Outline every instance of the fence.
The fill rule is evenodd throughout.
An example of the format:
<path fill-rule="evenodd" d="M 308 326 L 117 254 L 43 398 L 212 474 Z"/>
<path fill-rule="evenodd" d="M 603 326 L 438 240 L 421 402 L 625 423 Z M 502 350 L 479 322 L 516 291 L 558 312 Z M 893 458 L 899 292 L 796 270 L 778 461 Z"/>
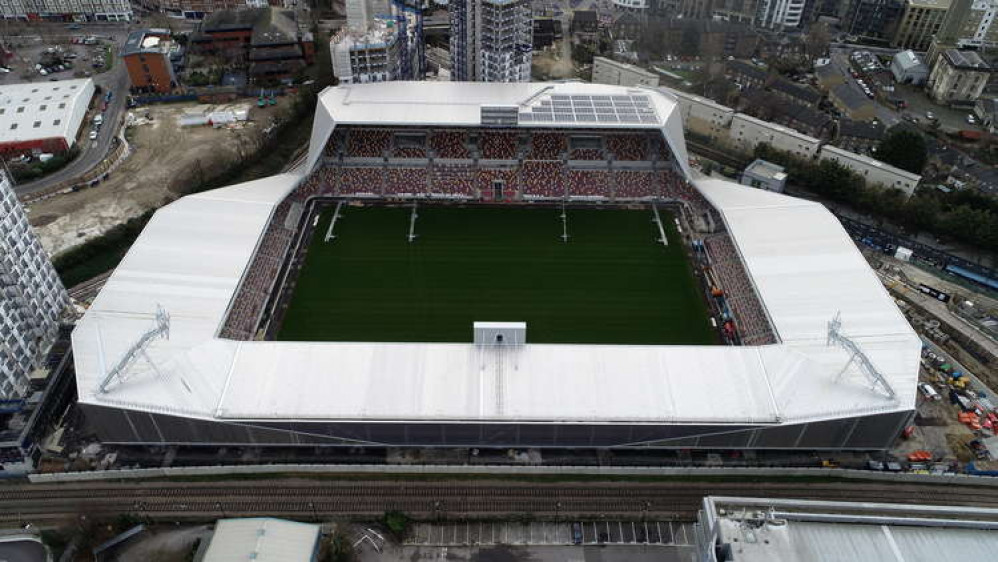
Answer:
<path fill-rule="evenodd" d="M 547 476 L 709 477 L 780 478 L 827 478 L 849 480 L 908 482 L 927 484 L 949 484 L 998 487 L 998 478 L 960 474 L 944 475 L 932 475 L 829 468 L 733 468 L 617 467 L 527 466 L 493 465 L 357 465 L 278 464 L 271 465 L 206 466 L 135 469 L 122 469 L 92 472 L 33 474 L 27 476 L 32 483 L 54 483 L 129 479 L 262 475 L 356 474 L 399 475 L 484 475 Z"/>

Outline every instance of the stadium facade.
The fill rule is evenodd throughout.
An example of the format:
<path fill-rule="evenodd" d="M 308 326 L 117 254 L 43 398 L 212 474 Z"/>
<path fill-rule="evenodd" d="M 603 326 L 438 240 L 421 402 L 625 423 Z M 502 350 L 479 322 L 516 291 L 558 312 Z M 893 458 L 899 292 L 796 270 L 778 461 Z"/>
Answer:
<path fill-rule="evenodd" d="M 887 448 L 913 416 L 921 342 L 834 216 L 822 205 L 702 176 L 690 167 L 676 99 L 661 90 L 577 83 L 391 83 L 333 87 L 320 94 L 307 160 L 288 173 L 182 198 L 156 213 L 73 332 L 79 402 L 103 442 L 144 445 L 540 447 L 637 447 L 721 449 L 878 450 Z M 703 269 L 727 300 L 718 318 L 729 346 L 530 344 L 514 346 L 483 346 L 469 343 L 278 342 L 261 340 L 293 248 L 312 221 L 315 202 L 337 200 L 434 200 L 497 204 L 672 204 L 679 210 L 692 251 L 704 255 Z"/>

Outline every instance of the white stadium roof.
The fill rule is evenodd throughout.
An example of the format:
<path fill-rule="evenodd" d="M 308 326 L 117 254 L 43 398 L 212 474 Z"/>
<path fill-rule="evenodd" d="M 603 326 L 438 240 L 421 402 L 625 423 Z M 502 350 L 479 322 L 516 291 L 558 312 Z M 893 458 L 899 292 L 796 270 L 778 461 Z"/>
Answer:
<path fill-rule="evenodd" d="M 74 144 L 77 132 L 84 118 L 95 89 L 92 78 L 82 79 L 0 85 L 0 144 L 15 143 L 51 138 L 64 138 L 70 147 Z"/>
<path fill-rule="evenodd" d="M 210 543 L 203 557 L 203 562 L 312 562 L 316 553 L 321 529 L 320 525 L 315 525 L 273 518 L 241 518 L 237 519 L 222 519 L 217 522 Z"/>
<path fill-rule="evenodd" d="M 769 424 L 813 421 L 913 409 L 921 342 L 836 219 L 818 204 L 715 179 L 697 179 L 694 184 L 722 215 L 781 342 L 770 346 L 629 346 L 529 344 L 500 358 L 469 343 L 308 343 L 223 340 L 217 337 L 230 302 L 274 209 L 302 178 L 285 174 L 182 198 L 157 212 L 73 332 L 79 401 L 83 403 L 210 419 L 245 420 L 413 420 Z M 390 106 L 374 112 L 369 104 L 402 105 L 403 90 L 415 103 L 447 94 L 467 101 L 459 108 L 438 111 L 442 122 L 477 124 L 469 107 L 475 99 L 500 104 L 547 87 L 599 94 L 632 91 L 621 87 L 574 84 L 386 84 L 333 88 L 323 93 L 313 132 L 310 159 L 314 162 L 343 113 L 351 123 L 405 121 Z M 150 361 L 133 361 L 123 381 L 102 394 L 97 390 L 112 365 L 151 327 L 160 304 L 171 316 L 169 340 L 154 340 L 146 350 Z M 861 347 L 897 394 L 895 400 L 874 389 L 855 363 L 842 372 L 852 356 L 839 346 L 827 344 L 827 324 L 840 313 L 843 332 Z M 672 99 L 653 90 L 640 90 L 652 98 L 669 144 L 685 161 L 685 151 Z M 364 99 L 365 115 L 343 104 L 349 98 Z M 430 116 L 410 108 L 408 115 Z"/>

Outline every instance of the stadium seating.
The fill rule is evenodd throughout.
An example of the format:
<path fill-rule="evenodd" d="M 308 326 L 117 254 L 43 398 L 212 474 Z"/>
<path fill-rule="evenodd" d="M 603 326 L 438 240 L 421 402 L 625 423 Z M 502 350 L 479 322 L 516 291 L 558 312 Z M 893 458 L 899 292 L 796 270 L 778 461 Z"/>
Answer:
<path fill-rule="evenodd" d="M 494 182 L 499 181 L 504 182 L 503 197 L 506 200 L 514 200 L 519 190 L 519 183 L 517 179 L 517 171 L 509 169 L 479 169 L 477 175 L 477 186 L 482 195 L 482 199 L 488 201 L 492 201 L 494 194 Z"/>
<path fill-rule="evenodd" d="M 384 190 L 384 195 L 413 194 L 424 194 L 428 193 L 428 172 L 426 168 L 387 168 Z"/>
<path fill-rule="evenodd" d="M 348 137 L 348 145 L 347 156 L 352 157 L 382 157 L 391 147 L 393 134 L 389 130 L 356 128 L 350 130 Z"/>
<path fill-rule="evenodd" d="M 742 343 L 746 345 L 762 345 L 775 342 L 775 338 L 763 308 L 752 286 L 739 256 L 729 236 L 725 233 L 709 236 L 705 241 L 710 260 L 710 266 L 717 278 L 724 293 L 724 297 L 733 315 L 737 332 Z"/>
<path fill-rule="evenodd" d="M 579 197 L 600 198 L 610 198 L 611 194 L 610 177 L 610 173 L 606 171 L 584 170 L 569 170 L 567 176 L 568 192 L 569 196 Z"/>
<path fill-rule="evenodd" d="M 532 135 L 531 144 L 531 148 L 527 158 L 539 160 L 556 160 L 562 158 L 563 153 L 567 150 L 567 137 L 564 133 L 544 132 L 537 132 Z"/>
<path fill-rule="evenodd" d="M 492 159 L 511 160 L 517 158 L 517 144 L 518 134 L 511 132 L 489 131 L 483 131 L 479 138 L 479 142 L 481 157 L 485 159 Z"/>
<path fill-rule="evenodd" d="M 646 135 L 632 134 L 615 134 L 606 136 L 606 143 L 608 152 L 612 153 L 617 160 L 634 161 L 648 160 L 647 139 Z"/>
<path fill-rule="evenodd" d="M 652 171 L 615 171 L 614 176 L 615 187 L 614 196 L 616 200 L 643 199 L 656 196 L 655 180 L 655 173 Z"/>
<path fill-rule="evenodd" d="M 430 133 L 429 144 L 434 153 L 437 158 L 456 159 L 466 159 L 471 157 L 470 153 L 467 147 L 467 134 L 465 131 L 437 130 Z"/>
<path fill-rule="evenodd" d="M 395 158 L 427 158 L 427 152 L 425 148 L 412 146 L 406 147 L 396 147 L 391 151 L 391 156 Z"/>
<path fill-rule="evenodd" d="M 475 196 L 475 171 L 469 166 L 447 165 L 435 165 L 432 170 L 430 192 L 436 195 L 471 198 Z"/>
<path fill-rule="evenodd" d="M 570 152 L 569 157 L 570 160 L 583 160 L 596 161 L 605 159 L 603 151 L 599 149 L 589 148 L 582 148 L 580 149 L 574 149 Z"/>
<path fill-rule="evenodd" d="M 343 195 L 360 194 L 380 194 L 382 191 L 382 168 L 356 168 L 344 167 L 339 169 L 336 177 L 338 185 L 336 192 Z"/>
<path fill-rule="evenodd" d="M 533 198 L 563 198 L 565 194 L 564 190 L 563 175 L 565 167 L 562 163 L 546 161 L 525 161 L 521 171 L 523 193 L 524 197 Z"/>

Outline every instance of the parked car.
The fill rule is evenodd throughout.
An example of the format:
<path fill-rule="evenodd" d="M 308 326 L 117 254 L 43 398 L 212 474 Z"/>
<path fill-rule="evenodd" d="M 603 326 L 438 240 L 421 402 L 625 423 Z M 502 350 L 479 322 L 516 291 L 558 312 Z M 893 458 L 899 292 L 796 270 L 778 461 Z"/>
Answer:
<path fill-rule="evenodd" d="M 976 123 L 976 120 L 974 115 L 969 113 L 966 117 L 966 121 L 967 123 L 972 125 Z"/>
<path fill-rule="evenodd" d="M 97 130 L 92 130 L 89 134 L 89 139 L 92 140 L 96 140 L 99 134 Z"/>
<path fill-rule="evenodd" d="M 925 115 L 926 118 L 931 121 L 936 119 L 936 117 L 933 112 L 929 111 L 927 111 Z"/>

